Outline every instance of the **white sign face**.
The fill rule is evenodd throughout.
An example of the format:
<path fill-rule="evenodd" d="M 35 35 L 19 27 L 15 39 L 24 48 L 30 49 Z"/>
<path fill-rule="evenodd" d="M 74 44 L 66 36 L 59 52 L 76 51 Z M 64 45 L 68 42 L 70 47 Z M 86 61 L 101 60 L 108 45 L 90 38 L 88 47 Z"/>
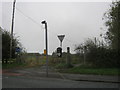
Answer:
<path fill-rule="evenodd" d="M 59 40 L 62 42 L 65 36 L 66 35 L 58 35 Z"/>

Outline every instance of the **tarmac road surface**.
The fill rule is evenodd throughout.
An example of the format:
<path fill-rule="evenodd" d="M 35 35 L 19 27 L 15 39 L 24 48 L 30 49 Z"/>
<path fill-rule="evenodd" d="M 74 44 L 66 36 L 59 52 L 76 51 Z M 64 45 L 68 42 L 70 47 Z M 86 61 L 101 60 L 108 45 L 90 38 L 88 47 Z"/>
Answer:
<path fill-rule="evenodd" d="M 49 70 L 49 74 L 47 78 L 46 75 L 46 71 L 45 66 L 42 67 L 33 68 L 21 69 L 12 70 L 14 69 L 10 70 L 12 71 L 7 72 L 7 71 L 3 73 L 2 78 L 2 88 L 118 88 L 120 83 L 103 82 L 99 82 L 87 81 L 76 81 L 69 79 L 68 78 L 67 80 L 68 74 L 66 78 L 66 75 L 61 75 L 63 74 L 58 73 L 51 69 Z M 84 75 L 80 76 L 81 77 L 85 76 L 83 77 L 85 78 L 86 76 Z M 69 77 L 70 78 L 72 78 L 70 74 Z"/>
<path fill-rule="evenodd" d="M 24 76 L 11 76 L 5 75 L 1 78 L 3 78 L 2 81 L 2 88 L 118 88 L 118 84 L 116 83 L 111 83 L 99 82 L 95 82 L 81 81 L 77 81 L 67 80 L 54 78 L 36 77 L 26 76 L 28 77 Z"/>

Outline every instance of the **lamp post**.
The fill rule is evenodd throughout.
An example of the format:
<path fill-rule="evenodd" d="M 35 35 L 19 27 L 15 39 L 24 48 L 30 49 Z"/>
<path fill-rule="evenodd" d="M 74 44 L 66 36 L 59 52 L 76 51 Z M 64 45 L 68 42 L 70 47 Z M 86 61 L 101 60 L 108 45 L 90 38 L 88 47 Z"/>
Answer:
<path fill-rule="evenodd" d="M 48 46 L 47 33 L 47 22 L 45 21 L 40 22 L 43 24 L 45 24 L 45 33 L 46 45 L 46 75 L 48 78 Z"/>

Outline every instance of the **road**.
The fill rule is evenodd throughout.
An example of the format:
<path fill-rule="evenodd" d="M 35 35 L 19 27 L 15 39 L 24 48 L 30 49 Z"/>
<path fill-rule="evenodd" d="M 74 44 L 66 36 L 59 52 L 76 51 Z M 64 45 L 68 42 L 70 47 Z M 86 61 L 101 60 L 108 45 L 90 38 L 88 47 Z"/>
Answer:
<path fill-rule="evenodd" d="M 112 83 L 100 82 L 84 81 L 76 81 L 64 78 L 60 73 L 58 73 L 51 69 L 49 69 L 49 77 L 46 77 L 46 72 L 45 68 L 47 67 L 44 66 L 40 68 L 39 67 L 35 68 L 31 68 L 21 69 L 13 70 L 10 72 L 3 73 L 2 78 L 2 87 L 5 88 L 118 88 L 118 83 Z"/>
<path fill-rule="evenodd" d="M 75 81 L 67 80 L 52 78 L 42 78 L 34 77 L 18 76 L 8 76 L 4 75 L 3 78 L 3 83 L 2 81 L 3 88 L 118 88 L 118 84 L 114 83 L 109 83 L 97 82 L 93 82 L 79 81 Z"/>

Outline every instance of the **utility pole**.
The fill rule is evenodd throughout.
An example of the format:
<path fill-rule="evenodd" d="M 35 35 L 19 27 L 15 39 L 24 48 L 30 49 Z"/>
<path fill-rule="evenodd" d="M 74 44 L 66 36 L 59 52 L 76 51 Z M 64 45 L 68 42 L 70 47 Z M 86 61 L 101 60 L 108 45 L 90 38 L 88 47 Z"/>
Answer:
<path fill-rule="evenodd" d="M 46 39 L 45 37 L 46 41 L 46 75 L 48 78 L 48 46 L 47 33 L 47 22 L 45 21 L 40 22 L 43 24 L 45 24 L 45 35 Z"/>
<path fill-rule="evenodd" d="M 16 0 L 14 0 L 13 4 L 13 8 L 12 19 L 12 21 L 11 31 L 11 35 L 10 48 L 10 58 L 12 58 L 12 48 L 13 46 L 12 44 L 13 40 L 12 42 L 13 38 L 13 31 L 14 23 L 14 19 L 15 7 Z"/>

